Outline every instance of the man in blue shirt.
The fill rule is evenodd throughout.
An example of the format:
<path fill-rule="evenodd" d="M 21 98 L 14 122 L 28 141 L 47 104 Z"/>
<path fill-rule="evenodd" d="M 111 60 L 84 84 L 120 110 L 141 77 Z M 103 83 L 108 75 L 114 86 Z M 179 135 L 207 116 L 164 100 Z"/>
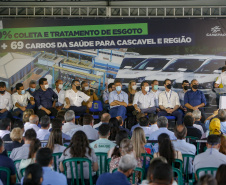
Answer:
<path fill-rule="evenodd" d="M 52 116 L 57 116 L 57 112 L 58 112 L 55 107 L 56 102 L 58 99 L 58 97 L 56 93 L 50 88 L 49 87 L 48 82 L 46 78 L 42 78 L 39 80 L 39 84 L 40 88 L 36 91 L 35 96 L 35 100 L 37 109 L 38 109 L 36 113 L 39 117 L 40 118 L 43 116 L 47 115 Z"/>
<path fill-rule="evenodd" d="M 112 173 L 105 173 L 100 176 L 99 177 L 97 181 L 96 185 L 131 185 L 127 178 L 131 175 L 133 171 L 136 167 L 137 166 L 137 162 L 135 158 L 131 155 L 130 154 L 126 154 L 120 159 L 119 163 L 119 167 L 118 171 L 115 172 L 111 174 Z"/>
<path fill-rule="evenodd" d="M 29 89 L 26 91 L 29 92 L 34 98 L 34 96 L 36 89 L 36 82 L 33 80 L 31 80 L 29 84 Z"/>
<path fill-rule="evenodd" d="M 111 117 L 115 117 L 120 116 L 125 120 L 126 116 L 126 108 L 128 104 L 128 94 L 121 90 L 122 86 L 121 82 L 119 80 L 115 80 L 114 85 L 115 83 L 116 89 L 116 90 L 111 92 L 109 96 L 110 112 Z"/>
<path fill-rule="evenodd" d="M 197 80 L 195 79 L 194 78 L 191 82 L 191 87 L 192 89 L 185 93 L 184 100 L 185 107 L 187 107 L 187 111 L 189 112 L 193 112 L 193 110 L 197 110 L 198 109 L 200 110 L 202 115 L 201 122 L 204 122 L 206 118 L 203 107 L 206 105 L 206 100 L 205 96 L 202 91 L 199 91 L 198 88 L 199 84 Z"/>

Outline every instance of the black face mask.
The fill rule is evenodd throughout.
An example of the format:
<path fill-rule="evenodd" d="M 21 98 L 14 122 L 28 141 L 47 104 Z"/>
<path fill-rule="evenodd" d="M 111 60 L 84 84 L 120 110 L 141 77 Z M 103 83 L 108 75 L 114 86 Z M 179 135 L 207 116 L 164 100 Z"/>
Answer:
<path fill-rule="evenodd" d="M 184 90 L 188 90 L 189 86 L 184 86 L 184 88 L 183 86 Z"/>
<path fill-rule="evenodd" d="M 4 94 L 5 93 L 5 89 L 4 91 L 0 91 L 0 94 Z"/>
<path fill-rule="evenodd" d="M 167 88 L 170 89 L 171 89 L 171 84 L 166 85 Z"/>
<path fill-rule="evenodd" d="M 79 90 L 80 90 L 80 86 L 76 86 L 76 89 Z"/>
<path fill-rule="evenodd" d="M 194 89 L 198 89 L 198 85 L 193 85 L 192 88 Z"/>

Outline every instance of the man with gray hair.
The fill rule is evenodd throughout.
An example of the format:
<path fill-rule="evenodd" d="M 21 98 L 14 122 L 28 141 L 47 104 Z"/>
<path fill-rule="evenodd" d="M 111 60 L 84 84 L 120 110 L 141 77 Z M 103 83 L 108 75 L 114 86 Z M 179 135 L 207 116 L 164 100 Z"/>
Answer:
<path fill-rule="evenodd" d="M 172 131 L 168 130 L 168 119 L 164 116 L 160 116 L 157 120 L 157 125 L 159 129 L 159 130 L 156 131 L 152 133 L 150 137 L 149 136 L 149 140 L 156 140 L 156 141 L 158 140 L 158 136 L 163 133 L 164 133 L 168 134 L 171 140 L 175 140 L 177 139 Z M 154 147 L 154 152 L 158 152 L 158 144 L 155 144 Z"/>
<path fill-rule="evenodd" d="M 201 114 L 201 111 L 197 109 L 196 111 L 195 109 L 192 113 L 192 117 L 196 120 L 195 121 L 193 125 L 193 126 L 201 131 L 202 135 L 206 132 L 205 123 L 204 125 L 201 121 L 201 116 L 202 118 Z"/>
<path fill-rule="evenodd" d="M 31 80 L 29 84 L 29 89 L 26 91 L 30 93 L 30 95 L 34 96 L 34 94 L 36 90 L 36 81 L 32 80 Z"/>
<path fill-rule="evenodd" d="M 65 122 L 67 122 L 63 125 L 62 130 L 62 132 L 65 133 L 71 130 L 76 129 L 80 127 L 80 125 L 76 125 L 75 122 L 75 114 L 73 110 L 68 110 L 65 114 L 64 119 L 65 117 Z"/>
<path fill-rule="evenodd" d="M 107 185 L 105 184 L 112 185 L 131 185 L 129 181 L 127 179 L 133 172 L 137 165 L 137 160 L 134 158 L 135 157 L 129 154 L 127 154 L 122 157 L 121 158 L 119 162 L 119 167 L 117 172 L 111 173 L 106 173 L 101 175 L 98 179 L 96 184 L 99 185 Z"/>
<path fill-rule="evenodd" d="M 109 123 L 109 121 L 111 118 L 111 117 L 109 113 L 103 113 L 101 116 L 101 122 L 97 124 L 94 125 L 93 128 L 98 129 L 102 123 Z"/>
<path fill-rule="evenodd" d="M 36 132 L 41 128 L 38 127 L 39 121 L 39 117 L 36 115 L 31 115 L 29 118 L 29 122 L 26 122 L 25 126 L 24 124 L 24 130 L 26 133 L 26 130 L 31 129 L 31 128 L 35 130 Z"/>

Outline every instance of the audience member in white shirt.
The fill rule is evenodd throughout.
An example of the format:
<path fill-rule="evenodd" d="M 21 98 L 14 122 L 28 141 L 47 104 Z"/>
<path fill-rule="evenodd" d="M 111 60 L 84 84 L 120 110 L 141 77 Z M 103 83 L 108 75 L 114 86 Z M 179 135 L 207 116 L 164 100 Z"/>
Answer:
<path fill-rule="evenodd" d="M 56 103 L 56 108 L 58 111 L 62 109 L 64 107 L 65 91 L 63 89 L 63 81 L 61 80 L 57 80 L 55 84 L 56 88 L 53 90 L 58 96 L 58 101 Z"/>
<path fill-rule="evenodd" d="M 150 92 L 150 93 L 154 95 L 154 98 L 156 110 L 158 113 L 160 111 L 159 106 L 159 102 L 158 98 L 159 100 L 159 95 L 162 91 L 161 92 L 158 88 L 159 83 L 158 80 L 153 80 L 151 83 L 152 88 Z"/>
<path fill-rule="evenodd" d="M 37 125 L 39 124 L 39 117 L 36 115 L 31 115 L 29 118 L 29 122 L 28 122 L 24 125 L 24 129 L 26 133 L 26 130 L 31 129 L 31 128 L 35 130 L 36 132 L 40 129 Z"/>
<path fill-rule="evenodd" d="M 12 103 L 12 99 L 11 94 L 6 91 L 6 86 L 5 82 L 0 82 L 0 119 L 3 119 L 9 116 L 10 112 L 11 109 L 13 104 Z"/>
<path fill-rule="evenodd" d="M 103 114 L 102 114 L 101 118 L 101 122 L 97 124 L 94 125 L 93 128 L 98 129 L 101 124 L 104 123 L 109 123 L 109 121 L 111 118 L 110 114 L 109 113 L 105 113 Z"/>
<path fill-rule="evenodd" d="M 64 133 L 68 132 L 72 130 L 80 127 L 80 125 L 76 125 L 75 122 L 75 114 L 73 110 L 68 110 L 65 114 L 64 119 L 65 117 L 65 122 L 67 122 L 63 125 L 62 130 L 63 134 Z"/>
<path fill-rule="evenodd" d="M 50 117 L 46 115 L 42 117 L 40 121 L 41 129 L 40 128 L 37 132 L 37 138 L 40 140 L 44 140 L 45 136 L 49 133 L 50 121 Z"/>
<path fill-rule="evenodd" d="M 34 98 L 30 93 L 25 91 L 22 83 L 17 83 L 16 86 L 16 90 L 17 92 L 12 95 L 12 101 L 14 106 L 13 110 L 15 115 L 21 117 L 22 119 L 23 113 L 26 109 L 34 109 L 35 107 L 35 103 Z M 30 103 L 28 105 L 28 101 L 29 99 Z"/>

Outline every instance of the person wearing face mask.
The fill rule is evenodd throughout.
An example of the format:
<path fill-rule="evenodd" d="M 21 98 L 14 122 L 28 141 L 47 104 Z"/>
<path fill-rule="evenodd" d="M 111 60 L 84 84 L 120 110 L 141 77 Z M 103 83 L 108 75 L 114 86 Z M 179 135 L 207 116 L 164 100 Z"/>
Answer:
<path fill-rule="evenodd" d="M 114 82 L 116 89 L 116 90 L 111 92 L 109 96 L 110 112 L 109 112 L 112 118 L 119 116 L 121 116 L 125 121 L 126 115 L 126 108 L 128 104 L 128 94 L 121 90 L 122 89 L 122 85 L 120 80 L 115 80 Z"/>
<path fill-rule="evenodd" d="M 23 112 L 27 109 L 33 109 L 35 108 L 35 104 L 34 97 L 30 95 L 30 93 L 25 91 L 22 83 L 17 83 L 16 86 L 16 92 L 12 96 L 12 101 L 14 106 L 13 109 L 13 115 L 15 115 L 21 118 L 21 120 L 23 116 Z M 29 103 L 28 104 L 28 99 L 31 102 Z"/>
<path fill-rule="evenodd" d="M 64 105 L 65 93 L 65 91 L 63 89 L 63 81 L 59 79 L 59 81 L 58 79 L 55 83 L 55 86 L 56 88 L 52 90 L 58 95 L 58 101 L 56 103 L 56 108 L 58 111 L 62 109 Z"/>
<path fill-rule="evenodd" d="M 128 96 L 128 100 L 127 113 L 132 113 L 135 109 L 133 105 L 133 102 L 135 94 L 137 91 L 137 87 L 136 82 L 137 81 L 133 80 L 129 82 L 128 89 L 128 93 L 127 91 Z"/>
<path fill-rule="evenodd" d="M 115 90 L 115 86 L 114 83 L 110 83 L 109 85 L 108 83 L 108 88 L 105 92 L 104 90 L 103 97 L 102 97 L 104 102 L 103 109 L 104 107 L 104 111 L 105 109 L 108 113 L 110 109 L 109 100 L 109 96 L 110 92 L 114 91 Z"/>
<path fill-rule="evenodd" d="M 98 100 L 98 98 L 94 90 L 92 88 L 91 90 L 87 81 L 82 81 L 81 85 L 82 87 L 82 92 L 83 92 L 90 97 L 90 101 L 92 101 L 92 102 L 96 100 Z M 88 102 L 83 102 L 82 104 L 83 106 L 87 106 Z M 86 113 L 89 113 L 89 108 L 87 107 Z"/>
<path fill-rule="evenodd" d="M 184 100 L 185 107 L 187 107 L 187 111 L 189 112 L 193 112 L 193 111 L 198 109 L 201 111 L 202 119 L 201 117 L 201 122 L 204 122 L 206 118 L 203 107 L 206 105 L 206 99 L 204 93 L 202 91 L 198 90 L 199 83 L 198 82 L 196 79 L 193 79 L 191 82 L 191 90 L 190 90 L 185 93 Z"/>
<path fill-rule="evenodd" d="M 150 92 L 150 93 L 154 95 L 155 99 L 155 101 L 156 111 L 159 112 L 160 111 L 158 101 L 159 95 L 162 91 L 161 92 L 158 88 L 159 83 L 158 80 L 153 80 L 151 83 L 152 88 Z"/>
<path fill-rule="evenodd" d="M 36 82 L 33 80 L 31 80 L 29 84 L 29 89 L 26 91 L 29 92 L 33 97 L 36 90 Z"/>
<path fill-rule="evenodd" d="M 39 80 L 39 84 L 40 88 L 36 91 L 35 96 L 36 107 L 37 109 L 36 113 L 38 116 L 40 120 L 41 118 L 42 117 L 46 115 L 53 116 L 57 117 L 57 112 L 58 112 L 56 108 L 56 103 L 58 99 L 58 97 L 56 93 L 50 88 L 49 87 L 48 82 L 46 78 L 42 78 Z"/>
<path fill-rule="evenodd" d="M 73 80 L 71 84 L 71 89 L 66 91 L 65 94 L 65 101 L 64 108 L 69 110 L 73 110 L 74 111 L 76 116 L 82 116 L 86 111 L 88 106 L 88 108 L 91 108 L 92 106 L 92 102 L 89 96 L 85 94 L 86 93 L 80 91 L 80 84 L 79 80 Z M 85 102 L 87 102 L 87 106 L 83 106 L 82 104 L 83 100 Z"/>
<path fill-rule="evenodd" d="M 184 112 L 188 111 L 187 110 L 185 106 L 184 105 L 184 96 L 187 91 L 188 91 L 189 87 L 189 81 L 185 80 L 182 82 L 182 87 L 183 89 L 182 90 L 178 92 L 179 97 L 181 106 L 180 105 L 180 109 Z"/>
<path fill-rule="evenodd" d="M 133 103 L 135 110 L 142 113 L 155 113 L 156 109 L 154 99 L 155 101 L 155 96 L 151 93 L 148 91 L 150 90 L 149 85 L 147 81 L 143 81 L 141 84 L 141 91 L 137 92 L 136 92 Z"/>
<path fill-rule="evenodd" d="M 171 84 L 171 80 L 167 79 L 164 82 L 165 89 L 166 90 L 161 93 L 160 92 L 159 99 L 159 103 L 160 111 L 158 114 L 159 118 L 161 116 L 169 116 L 171 115 L 176 117 L 177 123 L 178 124 L 182 124 L 182 112 L 178 111 L 178 109 L 180 106 L 179 97 L 177 93 L 171 90 L 172 85 Z"/>
<path fill-rule="evenodd" d="M 0 119 L 5 119 L 3 118 L 9 117 L 10 111 L 13 105 L 12 102 L 12 98 L 10 93 L 6 91 L 6 86 L 5 82 L 0 82 Z"/>

